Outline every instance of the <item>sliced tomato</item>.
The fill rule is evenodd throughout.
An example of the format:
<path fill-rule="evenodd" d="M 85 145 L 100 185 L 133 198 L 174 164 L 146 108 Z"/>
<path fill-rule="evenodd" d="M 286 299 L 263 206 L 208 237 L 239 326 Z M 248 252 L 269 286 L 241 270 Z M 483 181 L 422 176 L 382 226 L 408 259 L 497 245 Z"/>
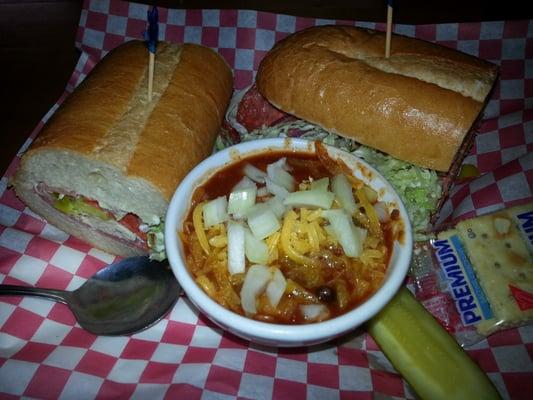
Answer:
<path fill-rule="evenodd" d="M 107 216 L 114 219 L 115 217 L 112 213 L 104 209 L 99 205 L 98 201 L 86 198 L 83 198 L 84 203 L 85 203 L 107 214 Z"/>
<path fill-rule="evenodd" d="M 136 234 L 138 237 L 145 241 L 146 241 L 147 237 L 146 233 L 141 231 L 140 228 L 141 222 L 140 218 L 136 215 L 132 213 L 128 213 L 120 220 L 118 222 L 127 228 L 132 232 Z"/>
<path fill-rule="evenodd" d="M 101 209 L 101 207 L 99 205 L 98 201 L 90 199 L 83 197 L 83 201 L 87 204 L 93 206 L 93 207 Z"/>

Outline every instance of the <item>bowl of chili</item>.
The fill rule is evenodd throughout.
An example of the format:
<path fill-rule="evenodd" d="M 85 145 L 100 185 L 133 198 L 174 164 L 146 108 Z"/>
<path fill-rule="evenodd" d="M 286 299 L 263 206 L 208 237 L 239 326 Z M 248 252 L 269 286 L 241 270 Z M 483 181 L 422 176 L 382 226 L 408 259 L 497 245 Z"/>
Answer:
<path fill-rule="evenodd" d="M 402 202 L 390 183 L 364 161 L 351 154 L 319 142 L 286 139 L 266 139 L 244 142 L 212 155 L 192 170 L 178 187 L 170 203 L 166 216 L 165 239 L 168 259 L 172 269 L 188 298 L 200 311 L 222 328 L 240 337 L 260 344 L 281 347 L 305 346 L 325 342 L 340 336 L 361 325 L 385 306 L 402 284 L 408 271 L 413 245 L 411 226 Z"/>

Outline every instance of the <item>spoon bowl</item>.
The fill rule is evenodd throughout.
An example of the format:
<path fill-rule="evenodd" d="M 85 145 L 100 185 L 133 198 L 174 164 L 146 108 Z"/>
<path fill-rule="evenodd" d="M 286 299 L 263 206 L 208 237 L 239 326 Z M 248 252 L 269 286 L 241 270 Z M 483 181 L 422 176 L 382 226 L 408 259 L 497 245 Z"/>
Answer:
<path fill-rule="evenodd" d="M 176 302 L 180 294 L 180 287 L 167 262 L 160 262 L 151 260 L 147 257 L 142 256 L 124 259 L 104 268 L 99 271 L 76 290 L 70 291 L 0 284 L 0 295 L 29 295 L 47 298 L 68 305 L 82 328 L 97 335 L 128 335 L 145 329 L 153 325 L 166 315 Z"/>

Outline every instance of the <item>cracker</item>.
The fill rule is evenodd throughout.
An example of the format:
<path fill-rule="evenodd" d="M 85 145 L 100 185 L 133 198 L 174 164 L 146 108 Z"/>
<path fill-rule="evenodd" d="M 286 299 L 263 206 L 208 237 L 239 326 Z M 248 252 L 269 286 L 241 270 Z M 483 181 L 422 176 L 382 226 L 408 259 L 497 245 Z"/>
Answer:
<path fill-rule="evenodd" d="M 533 309 L 521 310 L 509 286 L 533 294 L 533 257 L 515 216 L 533 210 L 533 203 L 525 206 L 517 207 L 459 222 L 455 227 L 465 248 L 480 284 L 490 304 L 494 315 L 494 319 L 478 324 L 478 330 L 482 333 L 487 334 L 499 327 L 520 325 L 527 320 L 533 320 Z"/>

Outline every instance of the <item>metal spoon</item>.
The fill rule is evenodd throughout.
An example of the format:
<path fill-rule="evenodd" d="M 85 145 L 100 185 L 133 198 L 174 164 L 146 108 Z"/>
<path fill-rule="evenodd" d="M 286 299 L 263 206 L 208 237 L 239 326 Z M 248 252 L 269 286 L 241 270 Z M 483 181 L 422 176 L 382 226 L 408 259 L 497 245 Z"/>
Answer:
<path fill-rule="evenodd" d="M 0 295 L 29 295 L 43 297 L 62 303 L 67 304 L 75 316 L 80 326 L 88 331 L 98 335 L 127 335 L 147 328 L 155 324 L 170 310 L 177 300 L 180 294 L 180 287 L 167 263 L 154 261 L 142 256 L 125 259 L 108 266 L 99 271 L 79 288 L 73 291 L 68 291 L 11 285 L 0 284 Z"/>

